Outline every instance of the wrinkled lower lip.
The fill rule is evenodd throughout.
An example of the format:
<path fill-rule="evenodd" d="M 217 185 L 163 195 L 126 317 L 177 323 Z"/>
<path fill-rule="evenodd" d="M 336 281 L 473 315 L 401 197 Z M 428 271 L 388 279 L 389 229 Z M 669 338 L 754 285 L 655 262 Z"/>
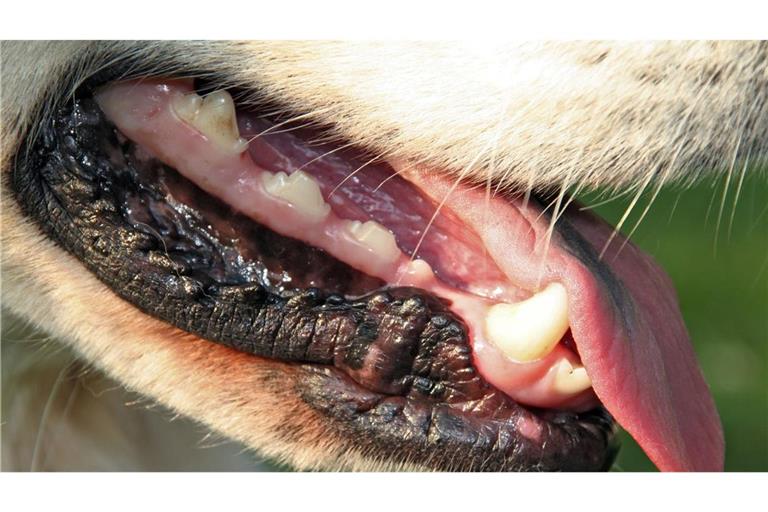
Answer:
<path fill-rule="evenodd" d="M 312 365 L 315 370 L 301 392 L 309 403 L 346 427 L 347 433 L 387 440 L 387 446 L 403 442 L 427 461 L 464 453 L 468 467 L 495 469 L 605 469 L 613 458 L 613 424 L 597 405 L 601 401 L 662 469 L 718 469 L 722 464 L 722 435 L 712 402 L 695 362 L 670 284 L 651 260 L 630 245 L 608 244 L 613 229 L 598 219 L 569 208 L 557 212 L 553 231 L 548 214 L 539 202 L 490 196 L 481 188 L 462 186 L 428 171 L 395 166 L 422 197 L 405 209 L 431 228 L 419 231 L 397 223 L 403 212 L 385 201 L 365 203 L 367 197 L 383 192 L 402 202 L 402 177 L 375 178 L 376 186 L 354 181 L 364 173 L 350 172 L 341 147 L 319 158 L 305 154 L 299 167 L 318 178 L 317 165 L 339 172 L 358 188 L 327 180 L 324 200 L 340 192 L 332 212 L 349 221 L 375 220 L 395 234 L 400 252 L 383 261 L 376 249 L 363 259 L 338 250 L 348 239 L 321 237 L 290 209 L 274 208 L 268 215 L 248 204 L 256 177 L 243 170 L 249 165 L 295 172 L 297 146 L 279 147 L 287 138 L 269 138 L 259 117 L 239 116 L 241 134 L 260 135 L 243 151 L 215 116 L 204 134 L 168 109 L 170 95 L 191 93 L 191 82 L 144 82 L 113 85 L 97 94 L 101 107 L 128 139 L 119 146 L 80 135 L 87 147 L 98 146 L 101 154 L 87 154 L 96 175 L 83 181 L 115 202 L 114 209 L 96 212 L 99 217 L 115 216 L 113 228 L 137 274 L 172 300 L 155 301 L 111 275 L 92 247 L 57 231 L 58 238 L 119 293 L 146 311 L 198 335 L 256 355 Z M 491 303 L 520 301 L 555 281 L 567 288 L 569 332 L 548 356 L 532 363 L 536 370 L 526 373 L 486 339 L 481 318 Z M 564 397 L 553 394 L 545 375 L 562 358 L 587 369 L 593 387 Z M 78 110 L 59 123 L 71 131 L 104 131 L 104 120 Z M 433 273 L 410 278 L 401 271 L 422 255 Z M 83 156 L 83 147 L 71 148 L 72 132 L 61 136 L 63 151 Z M 93 222 L 95 204 L 83 207 L 83 226 Z M 164 258 L 141 245 L 156 246 L 160 234 Z M 157 159 L 169 165 L 197 186 L 167 170 Z M 223 310 L 227 312 L 226 328 L 218 326 Z M 72 187 L 64 186 L 53 193 L 68 195 Z M 607 246 L 605 261 L 598 257 L 599 248 Z M 98 238 L 109 238 L 101 225 Z M 163 116 L 177 124 L 163 125 Z"/>
<path fill-rule="evenodd" d="M 224 92 L 213 93 L 204 100 L 194 92 L 191 81 L 147 82 L 113 85 L 97 95 L 101 107 L 124 134 L 207 192 L 269 229 L 317 248 L 391 287 L 413 286 L 447 301 L 451 310 L 465 322 L 470 334 L 474 361 L 484 378 L 519 403 L 534 407 L 584 411 L 599 405 L 571 340 L 564 294 L 544 292 L 561 279 L 546 268 L 546 223 L 539 219 L 542 209 L 537 201 L 525 207 L 519 198 L 509 201 L 487 196 L 485 201 L 471 198 L 472 191 L 454 187 L 441 175 L 405 166 L 391 167 L 343 146 L 317 143 L 318 132 L 272 121 L 248 112 L 236 112 L 232 99 Z M 514 252 L 514 261 L 503 266 L 489 253 L 482 229 L 486 228 L 446 204 L 458 198 L 472 202 L 467 209 L 482 210 L 484 216 L 501 208 L 508 224 L 502 237 L 506 253 Z M 505 345 L 496 338 L 508 334 L 511 315 L 503 309 L 503 304 L 523 305 L 517 320 L 543 348 L 524 353 L 511 347 L 512 355 L 497 348 Z M 559 296 L 561 305 L 556 300 L 534 301 L 533 297 Z"/>

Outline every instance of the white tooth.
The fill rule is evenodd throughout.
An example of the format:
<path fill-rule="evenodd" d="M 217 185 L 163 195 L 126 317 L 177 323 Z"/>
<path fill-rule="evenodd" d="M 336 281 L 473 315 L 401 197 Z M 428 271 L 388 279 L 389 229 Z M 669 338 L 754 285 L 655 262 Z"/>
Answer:
<path fill-rule="evenodd" d="M 415 259 L 408 264 L 406 272 L 411 276 L 417 280 L 426 280 L 434 274 L 432 269 L 430 265 L 425 261 L 421 259 Z"/>
<path fill-rule="evenodd" d="M 311 176 L 304 171 L 298 170 L 289 175 L 283 172 L 274 173 L 264 172 L 262 176 L 266 190 L 270 194 L 285 200 L 292 204 L 296 209 L 306 216 L 318 221 L 322 220 L 330 213 L 330 205 L 325 202 L 321 193 L 319 186 Z"/>
<path fill-rule="evenodd" d="M 196 128 L 223 151 L 235 154 L 242 153 L 248 146 L 247 141 L 239 136 L 234 101 L 228 92 L 222 90 L 211 93 L 203 98 L 194 93 L 175 97 L 172 105 L 174 110 L 179 117 Z"/>
<path fill-rule="evenodd" d="M 567 359 L 563 359 L 559 361 L 555 370 L 552 387 L 556 391 L 565 395 L 572 395 L 583 391 L 590 388 L 592 384 L 591 380 L 584 367 L 579 365 L 574 367 Z"/>
<path fill-rule="evenodd" d="M 542 358 L 551 352 L 568 329 L 568 300 L 565 288 L 559 283 L 552 283 L 543 290 L 524 301 L 514 304 L 500 303 L 493 306 L 488 310 L 485 321 L 486 334 L 491 342 L 510 358 L 519 362 L 528 362 Z"/>
<path fill-rule="evenodd" d="M 367 221 L 363 223 L 356 221 L 351 221 L 347 226 L 349 231 L 356 240 L 369 247 L 380 257 L 384 260 L 390 262 L 395 261 L 400 254 L 394 235 L 382 225 L 375 221 Z"/>

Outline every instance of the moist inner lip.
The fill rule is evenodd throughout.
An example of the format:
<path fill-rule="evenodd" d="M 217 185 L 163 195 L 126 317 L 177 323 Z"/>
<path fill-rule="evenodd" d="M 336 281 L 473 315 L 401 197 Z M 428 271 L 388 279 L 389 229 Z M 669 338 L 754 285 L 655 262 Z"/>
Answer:
<path fill-rule="evenodd" d="M 253 139 L 246 152 L 232 150 L 225 136 L 223 146 L 216 134 L 203 133 L 180 117 L 180 103 L 194 97 L 191 81 L 150 82 L 114 84 L 98 94 L 99 103 L 120 130 L 147 150 L 206 190 L 258 222 L 324 250 L 392 286 L 415 286 L 450 301 L 451 309 L 466 321 L 475 351 L 485 359 L 485 376 L 516 400 L 533 406 L 588 410 L 598 403 L 591 389 L 566 391 L 556 385 L 561 365 L 580 366 L 579 358 L 569 345 L 561 342 L 539 360 L 520 364 L 500 354 L 485 339 L 484 320 L 490 307 L 501 299 L 514 302 L 531 293 L 516 286 L 486 254 L 478 235 L 445 207 L 438 212 L 434 202 L 384 164 L 368 162 L 354 151 L 308 143 L 312 133 L 293 132 L 269 135 L 274 125 L 251 114 L 241 113 L 239 120 L 241 135 Z M 318 183 L 325 199 L 331 206 L 330 210 L 303 209 L 302 203 L 285 202 L 271 193 L 269 181 L 282 171 L 293 178 L 306 171 Z M 351 221 L 376 221 L 394 233 L 397 244 L 393 256 L 359 242 L 347 229 Z M 226 121 L 226 117 L 211 129 L 216 129 Z M 307 198 L 307 192 L 295 201 Z"/>

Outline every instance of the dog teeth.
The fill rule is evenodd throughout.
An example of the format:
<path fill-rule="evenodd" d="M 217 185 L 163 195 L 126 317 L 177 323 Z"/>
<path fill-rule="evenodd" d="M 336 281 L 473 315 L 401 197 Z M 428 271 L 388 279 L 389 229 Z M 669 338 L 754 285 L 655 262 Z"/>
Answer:
<path fill-rule="evenodd" d="M 573 366 L 571 362 L 566 359 L 561 359 L 557 364 L 554 375 L 552 387 L 556 391 L 565 395 L 573 395 L 588 389 L 592 386 L 592 382 L 585 368 L 581 365 Z"/>
<path fill-rule="evenodd" d="M 350 233 L 354 239 L 372 249 L 377 256 L 386 261 L 391 262 L 396 260 L 400 254 L 400 250 L 397 245 L 394 235 L 382 225 L 375 221 L 367 221 L 363 223 L 359 221 L 350 221 L 347 227 Z"/>
<path fill-rule="evenodd" d="M 234 154 L 241 154 L 248 146 L 247 141 L 239 136 L 234 102 L 231 96 L 227 91 L 221 90 L 208 94 L 204 98 L 194 93 L 175 96 L 172 104 L 172 108 L 178 117 L 194 127 L 222 150 Z"/>
<path fill-rule="evenodd" d="M 500 303 L 493 306 L 488 310 L 485 320 L 486 334 L 489 340 L 507 356 L 518 362 L 529 362 L 542 358 L 551 352 L 568 329 L 568 298 L 564 286 L 558 283 L 552 283 L 543 290 L 521 302 L 512 304 Z"/>
<path fill-rule="evenodd" d="M 310 175 L 303 171 L 297 170 L 289 175 L 283 172 L 276 173 L 264 172 L 262 178 L 267 192 L 273 196 L 280 198 L 292 204 L 302 214 L 316 221 L 321 221 L 329 214 L 331 207 L 324 200 L 318 184 Z"/>

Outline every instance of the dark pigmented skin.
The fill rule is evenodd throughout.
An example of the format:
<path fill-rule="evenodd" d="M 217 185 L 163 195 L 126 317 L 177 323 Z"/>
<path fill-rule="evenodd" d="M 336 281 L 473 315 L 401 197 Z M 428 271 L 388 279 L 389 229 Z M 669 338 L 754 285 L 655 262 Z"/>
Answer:
<path fill-rule="evenodd" d="M 627 340 L 631 342 L 631 334 L 636 321 L 635 304 L 622 281 L 614 274 L 609 265 L 602 261 L 595 248 L 582 237 L 568 219 L 566 215 L 560 215 L 554 226 L 555 231 L 562 241 L 562 245 L 570 254 L 584 265 L 596 279 L 608 297 L 612 298 L 607 302 L 615 309 L 617 317 L 622 323 L 624 330 L 628 333 Z M 552 212 L 546 205 L 553 204 L 556 199 L 555 193 L 535 195 L 535 199 L 539 204 L 543 217 L 551 220 Z M 575 202 L 570 202 L 568 209 L 576 209 L 580 206 Z M 590 212 L 579 212 L 580 215 L 594 215 Z"/>
<path fill-rule="evenodd" d="M 28 157 L 15 168 L 12 184 L 21 205 L 49 236 L 75 255 L 110 288 L 143 311 L 200 337 L 249 353 L 299 365 L 307 378 L 296 381 L 296 392 L 312 407 L 322 412 L 338 435 L 377 456 L 441 470 L 607 470 L 616 454 L 614 422 L 602 407 L 583 414 L 527 409 L 486 383 L 474 368 L 465 325 L 441 299 L 415 288 L 383 288 L 384 284 L 299 241 L 285 238 L 238 215 L 123 139 L 105 119 L 91 99 L 80 99 L 61 110 L 42 130 Z M 530 440 L 517 431 L 522 421 L 539 426 L 540 436 Z"/>

